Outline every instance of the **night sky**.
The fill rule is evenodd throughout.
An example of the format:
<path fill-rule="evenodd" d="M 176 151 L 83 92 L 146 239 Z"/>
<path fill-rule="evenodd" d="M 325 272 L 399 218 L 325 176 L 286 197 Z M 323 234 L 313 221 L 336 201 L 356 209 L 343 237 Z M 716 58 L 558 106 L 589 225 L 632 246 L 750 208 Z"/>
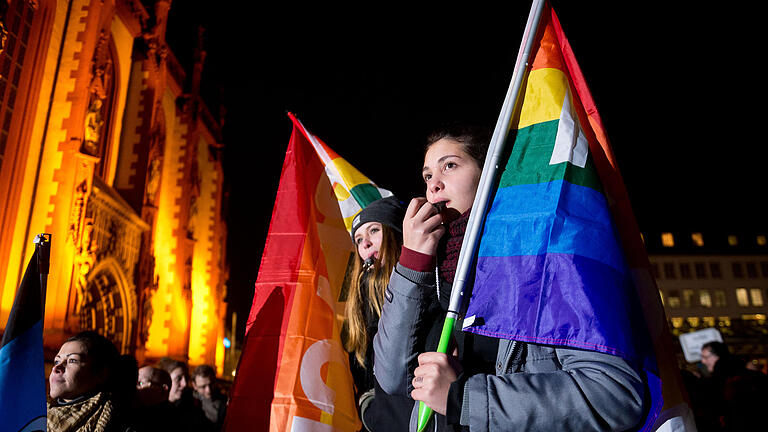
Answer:
<path fill-rule="evenodd" d="M 224 160 L 228 194 L 229 302 L 238 306 L 242 326 L 249 307 L 291 127 L 286 111 L 294 112 L 308 129 L 375 182 L 405 200 L 423 193 L 420 171 L 424 134 L 443 121 L 460 121 L 495 126 L 511 76 L 531 1 L 510 1 L 508 6 L 440 6 L 429 11 L 382 2 L 380 8 L 303 6 L 298 4 L 224 7 L 212 11 L 208 2 L 185 0 L 172 2 L 168 37 L 177 56 L 183 59 L 194 44 L 194 27 L 205 26 L 207 51 L 204 90 L 210 106 L 221 102 L 226 108 L 224 131 Z M 764 70 L 759 65 L 765 56 L 764 16 L 768 5 L 750 9 L 725 1 L 703 7 L 701 2 L 552 1 L 588 83 L 606 127 L 642 231 L 669 229 L 703 230 L 734 226 L 764 230 L 766 139 L 761 132 L 768 89 Z"/>

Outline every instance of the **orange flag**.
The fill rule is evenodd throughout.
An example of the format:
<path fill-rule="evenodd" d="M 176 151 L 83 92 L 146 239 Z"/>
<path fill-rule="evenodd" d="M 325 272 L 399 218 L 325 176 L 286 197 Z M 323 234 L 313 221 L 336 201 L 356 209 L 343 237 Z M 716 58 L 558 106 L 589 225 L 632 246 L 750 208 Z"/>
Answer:
<path fill-rule="evenodd" d="M 353 246 L 340 211 L 339 202 L 325 172 L 324 164 L 301 129 L 295 124 L 286 154 L 269 230 L 255 288 L 254 298 L 246 329 L 243 349 L 233 388 L 225 425 L 226 431 L 357 431 L 360 427 L 347 353 L 343 349 L 340 338 L 340 322 L 336 317 L 344 308 L 337 303 L 346 268 Z"/>

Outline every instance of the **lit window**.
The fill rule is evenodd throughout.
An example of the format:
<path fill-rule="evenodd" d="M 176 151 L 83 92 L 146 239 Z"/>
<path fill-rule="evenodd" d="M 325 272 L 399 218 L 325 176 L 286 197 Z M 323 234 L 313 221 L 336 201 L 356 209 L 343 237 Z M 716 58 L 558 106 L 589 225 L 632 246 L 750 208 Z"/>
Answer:
<path fill-rule="evenodd" d="M 751 288 L 750 291 L 750 296 L 751 302 L 753 306 L 759 306 L 757 307 L 763 306 L 763 298 L 761 290 L 758 288 Z"/>
<path fill-rule="evenodd" d="M 722 290 L 715 290 L 714 293 L 714 306 L 717 307 L 725 307 L 727 306 L 726 295 L 724 291 Z"/>
<path fill-rule="evenodd" d="M 662 245 L 665 247 L 673 247 L 674 245 L 674 237 L 672 233 L 666 232 L 661 234 L 661 238 L 662 236 Z"/>
<path fill-rule="evenodd" d="M 756 241 L 759 246 L 764 246 L 768 243 L 767 239 L 765 235 L 759 235 L 756 237 Z"/>
<path fill-rule="evenodd" d="M 747 289 L 745 288 L 737 288 L 736 291 L 737 302 L 739 306 L 749 306 L 749 302 Z"/>
<path fill-rule="evenodd" d="M 680 306 L 680 301 L 679 294 L 677 290 L 671 290 L 667 296 L 667 301 L 669 305 L 670 308 L 679 308 Z"/>
<path fill-rule="evenodd" d="M 718 326 L 727 327 L 728 327 L 731 325 L 731 321 L 730 317 L 726 316 L 720 316 L 722 317 L 718 317 Z"/>
<path fill-rule="evenodd" d="M 715 325 L 715 318 L 710 316 L 711 317 L 702 317 L 702 325 L 705 327 L 714 327 Z"/>
<path fill-rule="evenodd" d="M 691 307 L 693 302 L 692 301 L 694 294 L 693 290 L 691 289 L 684 289 L 682 292 L 682 304 L 684 308 L 689 308 Z"/>
<path fill-rule="evenodd" d="M 728 238 L 728 244 L 731 246 L 737 246 L 738 244 L 738 237 L 735 235 L 729 235 Z"/>
<path fill-rule="evenodd" d="M 700 322 L 700 319 L 697 317 L 687 317 L 686 320 L 691 328 L 695 328 L 699 326 Z"/>
<path fill-rule="evenodd" d="M 760 325 L 764 324 L 766 317 L 766 315 L 762 314 L 743 314 L 745 315 L 741 315 L 741 319 L 745 321 L 755 321 L 757 325 L 758 324 Z"/>
<path fill-rule="evenodd" d="M 701 306 L 707 308 L 712 307 L 712 300 L 710 294 L 708 290 L 701 290 L 699 293 L 699 301 Z"/>
<path fill-rule="evenodd" d="M 702 233 L 693 233 L 691 237 L 692 237 L 692 241 L 695 246 L 702 247 L 704 246 L 703 236 Z"/>
<path fill-rule="evenodd" d="M 681 317 L 675 317 L 670 319 L 674 328 L 678 328 L 682 327 L 683 323 L 683 318 Z"/>

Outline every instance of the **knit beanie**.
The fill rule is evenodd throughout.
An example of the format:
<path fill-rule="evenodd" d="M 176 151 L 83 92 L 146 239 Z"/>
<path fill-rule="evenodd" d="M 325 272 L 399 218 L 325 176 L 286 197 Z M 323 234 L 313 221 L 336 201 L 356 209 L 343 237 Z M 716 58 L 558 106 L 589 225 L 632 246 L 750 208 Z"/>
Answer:
<path fill-rule="evenodd" d="M 402 232 L 402 227 L 405 211 L 405 205 L 392 195 L 375 201 L 366 206 L 353 220 L 351 231 L 351 236 L 354 242 L 354 236 L 357 229 L 364 224 L 368 222 L 378 222 L 394 229 L 398 232 Z"/>

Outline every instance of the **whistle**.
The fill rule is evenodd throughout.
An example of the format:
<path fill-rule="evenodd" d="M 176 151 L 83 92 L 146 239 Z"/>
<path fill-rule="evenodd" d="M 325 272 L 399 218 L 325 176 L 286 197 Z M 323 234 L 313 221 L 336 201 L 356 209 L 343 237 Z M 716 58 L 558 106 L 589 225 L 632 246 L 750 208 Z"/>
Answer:
<path fill-rule="evenodd" d="M 363 271 L 366 272 L 370 271 L 373 267 L 375 262 L 375 259 L 373 255 L 364 260 L 363 265 Z"/>
<path fill-rule="evenodd" d="M 438 212 L 436 213 L 440 213 L 445 209 L 446 205 L 444 201 L 439 202 L 435 203 L 432 204 L 435 209 Z"/>

